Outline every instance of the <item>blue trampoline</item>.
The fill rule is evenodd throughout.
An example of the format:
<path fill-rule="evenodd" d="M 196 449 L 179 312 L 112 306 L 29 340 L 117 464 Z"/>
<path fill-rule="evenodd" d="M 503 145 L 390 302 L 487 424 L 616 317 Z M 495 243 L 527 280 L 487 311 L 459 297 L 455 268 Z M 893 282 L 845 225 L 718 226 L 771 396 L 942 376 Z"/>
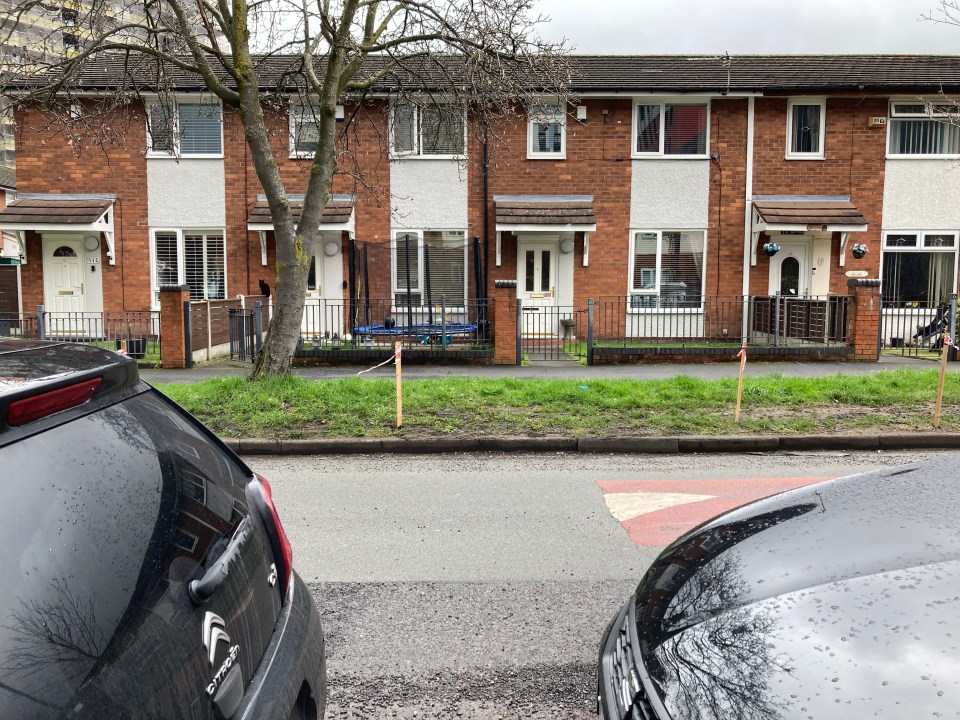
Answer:
<path fill-rule="evenodd" d="M 452 323 L 435 324 L 396 325 L 390 328 L 379 324 L 354 327 L 354 336 L 394 336 L 415 336 L 424 345 L 436 343 L 451 345 L 453 335 L 468 335 L 475 334 L 478 329 L 477 323 Z"/>

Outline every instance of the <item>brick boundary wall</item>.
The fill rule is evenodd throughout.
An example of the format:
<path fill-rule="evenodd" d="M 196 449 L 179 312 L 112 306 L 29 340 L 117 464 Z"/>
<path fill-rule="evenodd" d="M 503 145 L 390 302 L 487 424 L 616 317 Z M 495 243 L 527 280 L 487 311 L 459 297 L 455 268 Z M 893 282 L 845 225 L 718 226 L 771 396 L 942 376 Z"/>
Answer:
<path fill-rule="evenodd" d="M 879 359 L 878 343 L 880 316 L 880 279 L 849 279 L 847 283 L 851 309 L 848 342 L 854 349 L 853 361 L 875 361 Z"/>
<path fill-rule="evenodd" d="M 493 332 L 492 336 L 494 343 L 494 365 L 516 365 L 517 352 L 516 285 L 513 281 L 509 287 L 499 287 L 495 282 L 492 296 L 494 312 L 491 320 Z"/>
<path fill-rule="evenodd" d="M 190 290 L 188 285 L 180 286 L 165 286 L 160 288 L 160 299 L 161 311 L 160 315 L 161 329 L 161 367 L 180 369 L 189 367 L 185 342 L 186 319 L 184 313 L 184 303 L 190 301 Z"/>

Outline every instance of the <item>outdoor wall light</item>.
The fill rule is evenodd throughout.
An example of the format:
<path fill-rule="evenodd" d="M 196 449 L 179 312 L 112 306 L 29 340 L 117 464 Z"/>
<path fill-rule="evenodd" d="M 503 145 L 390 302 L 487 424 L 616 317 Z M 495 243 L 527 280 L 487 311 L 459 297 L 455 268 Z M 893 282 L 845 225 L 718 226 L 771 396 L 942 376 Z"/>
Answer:
<path fill-rule="evenodd" d="M 86 250 L 92 252 L 98 249 L 100 245 L 100 242 L 98 237 L 91 235 L 84 238 L 84 246 Z"/>
<path fill-rule="evenodd" d="M 560 251 L 565 254 L 573 253 L 574 247 L 574 240 L 570 238 L 566 238 L 560 242 Z"/>
<path fill-rule="evenodd" d="M 327 242 L 324 246 L 324 254 L 329 257 L 332 257 L 338 254 L 340 250 L 340 244 L 337 242 L 332 240 Z"/>

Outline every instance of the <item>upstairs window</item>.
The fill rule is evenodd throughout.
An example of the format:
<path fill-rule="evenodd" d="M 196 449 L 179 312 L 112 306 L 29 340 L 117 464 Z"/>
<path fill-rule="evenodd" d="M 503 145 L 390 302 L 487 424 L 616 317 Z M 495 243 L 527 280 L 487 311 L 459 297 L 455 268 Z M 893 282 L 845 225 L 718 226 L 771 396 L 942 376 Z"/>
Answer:
<path fill-rule="evenodd" d="M 155 103 L 148 108 L 148 126 L 149 154 L 153 156 L 222 156 L 222 116 L 220 104 L 195 102 L 177 102 L 172 105 L 164 103 Z"/>
<path fill-rule="evenodd" d="M 825 106 L 825 101 L 789 101 L 788 106 L 787 130 L 788 140 L 786 157 L 797 159 L 820 159 L 824 158 Z"/>
<path fill-rule="evenodd" d="M 393 154 L 410 157 L 448 157 L 461 155 L 465 152 L 466 132 L 464 113 L 460 106 L 450 103 L 446 103 L 422 107 L 407 103 L 398 103 L 392 107 L 392 125 L 391 142 Z"/>
<path fill-rule="evenodd" d="M 402 231 L 396 233 L 394 245 L 394 303 L 398 306 L 440 306 L 442 298 L 447 307 L 465 306 L 466 300 L 466 231 L 426 231 Z"/>
<path fill-rule="evenodd" d="M 318 131 L 318 108 L 314 106 L 302 105 L 291 106 L 290 117 L 290 156 L 295 157 L 311 157 L 315 154 L 319 136 Z"/>
<path fill-rule="evenodd" d="M 708 117 L 708 103 L 680 103 L 672 102 L 654 103 L 643 101 L 635 104 L 634 123 L 634 156 L 706 157 Z"/>
<path fill-rule="evenodd" d="M 951 121 L 950 109 L 944 106 L 928 105 L 921 102 L 893 102 L 891 106 L 888 140 L 888 154 L 892 156 L 938 156 L 955 157 L 960 155 L 960 128 Z"/>
<path fill-rule="evenodd" d="M 667 307 L 699 308 L 702 303 L 705 232 L 701 230 L 681 230 L 677 231 L 637 231 L 633 233 L 630 275 L 630 309 Z"/>
<path fill-rule="evenodd" d="M 528 148 L 528 158 L 546 158 L 563 159 L 565 155 L 565 124 L 566 116 L 561 107 L 556 105 L 529 109 Z"/>

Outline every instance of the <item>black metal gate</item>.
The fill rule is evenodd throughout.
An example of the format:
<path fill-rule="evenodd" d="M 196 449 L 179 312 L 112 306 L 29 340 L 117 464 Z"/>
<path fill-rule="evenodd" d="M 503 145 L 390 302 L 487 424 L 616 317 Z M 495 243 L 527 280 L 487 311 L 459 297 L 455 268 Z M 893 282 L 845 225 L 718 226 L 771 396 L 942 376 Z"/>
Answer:
<path fill-rule="evenodd" d="M 517 345 L 521 356 L 520 361 L 557 361 L 580 362 L 587 357 L 587 339 L 588 321 L 586 309 L 578 309 L 572 306 L 524 305 L 522 300 L 517 300 Z"/>
<path fill-rule="evenodd" d="M 243 362 L 255 362 L 258 353 L 262 346 L 262 336 L 258 322 L 259 318 L 257 310 L 237 309 L 229 309 L 229 332 L 230 354 L 231 359 L 236 359 Z"/>

